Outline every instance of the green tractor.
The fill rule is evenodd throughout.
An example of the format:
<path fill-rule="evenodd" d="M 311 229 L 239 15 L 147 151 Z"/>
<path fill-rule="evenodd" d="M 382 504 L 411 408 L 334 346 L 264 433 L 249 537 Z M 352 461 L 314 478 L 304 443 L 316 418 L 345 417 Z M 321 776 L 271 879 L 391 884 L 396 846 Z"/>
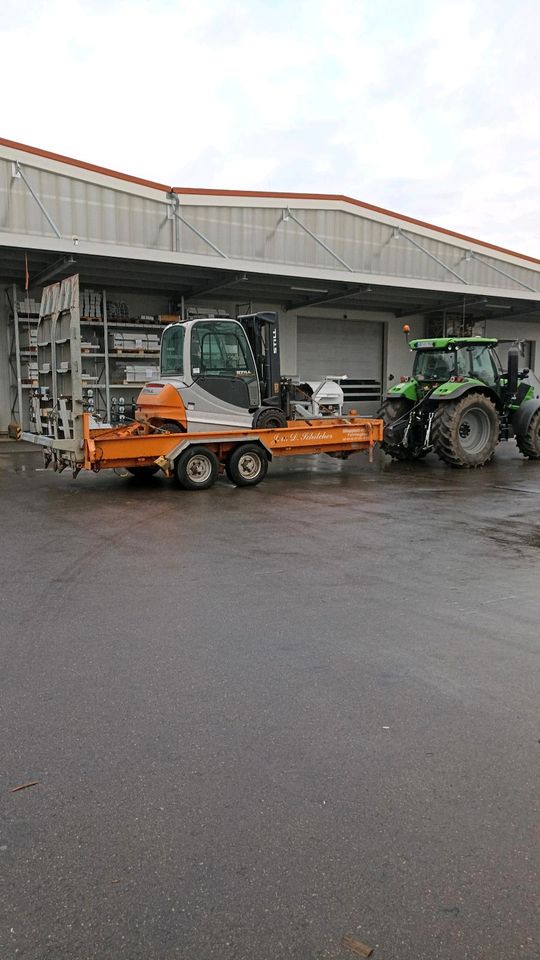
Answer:
<path fill-rule="evenodd" d="M 444 461 L 454 467 L 465 468 L 479 467 L 491 460 L 498 441 L 515 437 L 521 453 L 530 459 L 540 459 L 540 381 L 526 369 L 519 371 L 519 351 L 516 345 L 508 350 L 508 370 L 503 370 L 495 349 L 499 342 L 511 342 L 481 337 L 444 337 L 409 341 L 410 348 L 416 352 L 412 375 L 389 389 L 379 414 L 386 424 L 382 449 L 396 460 L 414 460 L 423 457 L 432 450 Z"/>

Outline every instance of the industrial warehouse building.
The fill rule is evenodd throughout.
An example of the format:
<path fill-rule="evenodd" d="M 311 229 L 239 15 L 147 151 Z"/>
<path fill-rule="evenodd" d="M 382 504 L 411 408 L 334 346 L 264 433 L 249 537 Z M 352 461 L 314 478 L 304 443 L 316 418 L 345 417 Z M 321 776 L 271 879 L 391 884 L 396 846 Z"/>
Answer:
<path fill-rule="evenodd" d="M 136 398 L 140 383 L 156 374 L 162 325 L 173 316 L 236 315 L 262 309 L 276 310 L 280 316 L 282 373 L 304 379 L 346 375 L 346 401 L 360 413 L 373 414 L 388 383 L 410 370 L 411 360 L 401 328 L 406 321 L 415 335 L 484 334 L 524 341 L 524 364 L 533 366 L 540 344 L 540 261 L 343 196 L 228 191 L 177 188 L 132 177 L 4 139 L 0 141 L 0 375 L 0 433 L 12 422 L 24 424 L 38 377 L 35 346 L 41 287 L 77 273 L 80 281 L 87 381 L 95 396 L 95 411 L 114 421 L 115 413 Z"/>

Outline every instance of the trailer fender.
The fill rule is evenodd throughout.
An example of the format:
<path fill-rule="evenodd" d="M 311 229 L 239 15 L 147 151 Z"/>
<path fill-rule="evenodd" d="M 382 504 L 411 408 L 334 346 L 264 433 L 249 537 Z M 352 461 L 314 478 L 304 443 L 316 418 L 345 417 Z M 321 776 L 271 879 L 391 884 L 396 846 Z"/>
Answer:
<path fill-rule="evenodd" d="M 183 439 L 162 459 L 166 459 L 170 465 L 189 447 L 194 445 L 198 446 L 203 445 L 212 448 L 213 444 L 225 445 L 228 447 L 241 445 L 249 442 L 260 446 L 265 452 L 269 461 L 272 460 L 272 451 L 258 434 L 245 434 L 240 437 L 236 434 L 227 436 L 222 434 L 215 436 L 210 433 L 203 439 L 200 435 L 195 441 L 188 438 Z"/>
<path fill-rule="evenodd" d="M 535 398 L 524 402 L 519 408 L 511 417 L 511 423 L 515 434 L 519 436 L 526 434 L 533 416 L 540 408 L 540 398 Z"/>

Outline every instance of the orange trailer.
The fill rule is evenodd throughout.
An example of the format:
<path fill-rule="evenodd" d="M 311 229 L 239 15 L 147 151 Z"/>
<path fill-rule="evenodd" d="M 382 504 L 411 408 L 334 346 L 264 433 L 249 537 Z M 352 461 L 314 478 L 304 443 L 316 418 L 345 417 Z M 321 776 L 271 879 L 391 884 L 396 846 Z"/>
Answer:
<path fill-rule="evenodd" d="M 71 466 L 75 475 L 82 469 L 96 472 L 109 468 L 123 468 L 137 476 L 148 476 L 161 470 L 167 477 L 174 477 L 185 489 L 205 489 L 211 486 L 222 472 L 238 486 L 254 486 L 265 478 L 269 461 L 275 457 L 326 454 L 343 460 L 358 452 L 367 451 L 371 460 L 374 445 L 382 440 L 383 424 L 381 420 L 356 417 L 344 417 L 319 421 L 295 421 L 280 429 L 253 429 L 198 433 L 171 433 L 140 423 L 113 429 L 91 429 L 89 414 L 83 414 L 83 438 L 77 451 L 74 443 L 66 444 L 45 436 L 31 438 L 44 447 L 46 461 L 59 471 Z"/>

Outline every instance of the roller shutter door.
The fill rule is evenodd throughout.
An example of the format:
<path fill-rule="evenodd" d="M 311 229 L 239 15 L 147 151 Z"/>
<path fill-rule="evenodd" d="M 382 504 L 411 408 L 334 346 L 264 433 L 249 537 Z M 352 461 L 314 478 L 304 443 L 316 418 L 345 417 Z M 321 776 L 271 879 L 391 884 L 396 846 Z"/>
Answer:
<path fill-rule="evenodd" d="M 312 318 L 298 317 L 297 339 L 298 375 L 302 380 L 319 379 L 327 375 L 347 375 L 348 380 L 342 384 L 346 401 L 346 409 L 355 406 L 359 413 L 368 415 L 375 412 L 380 404 L 383 355 L 383 341 L 384 327 L 383 323 L 326 318 Z"/>

